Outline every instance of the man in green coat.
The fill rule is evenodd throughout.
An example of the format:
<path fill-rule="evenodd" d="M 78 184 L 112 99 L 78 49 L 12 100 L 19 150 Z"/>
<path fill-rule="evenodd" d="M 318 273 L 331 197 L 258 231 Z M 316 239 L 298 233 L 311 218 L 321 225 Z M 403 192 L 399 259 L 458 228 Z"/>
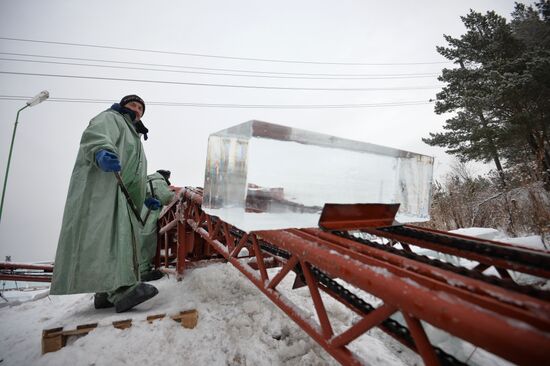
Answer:
<path fill-rule="evenodd" d="M 158 291 L 154 286 L 139 282 L 138 260 L 139 256 L 139 234 L 141 226 L 117 182 L 114 172 L 119 172 L 131 199 L 138 208 L 145 202 L 147 163 L 140 137 L 147 139 L 147 130 L 140 120 L 146 108 L 143 100 L 136 95 L 128 95 L 110 108 L 93 118 L 83 133 L 75 165 L 71 177 L 57 250 L 50 293 L 54 295 L 95 292 L 94 303 L 96 308 L 110 307 L 114 305 L 117 312 L 126 311 L 156 295 Z M 159 205 L 158 200 L 148 199 L 148 205 Z"/>
<path fill-rule="evenodd" d="M 160 215 L 160 210 L 153 210 L 144 205 L 142 209 L 142 216 L 146 221 L 142 231 L 139 268 L 140 270 L 140 276 L 142 281 L 152 281 L 157 280 L 163 277 L 163 272 L 152 268 L 152 261 L 156 253 L 157 243 L 157 222 Z M 146 197 L 152 197 L 159 200 L 162 205 L 168 205 L 173 199 L 175 195 L 174 191 L 170 190 L 170 179 L 171 172 L 167 170 L 158 170 L 153 174 L 147 176 Z"/>

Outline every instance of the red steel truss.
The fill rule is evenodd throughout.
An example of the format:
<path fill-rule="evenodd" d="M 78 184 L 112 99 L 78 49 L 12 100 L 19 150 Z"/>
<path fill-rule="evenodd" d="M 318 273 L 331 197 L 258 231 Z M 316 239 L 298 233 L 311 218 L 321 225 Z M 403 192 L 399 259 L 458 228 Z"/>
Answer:
<path fill-rule="evenodd" d="M 545 365 L 550 358 L 550 296 L 547 292 L 515 284 L 510 278 L 508 270 L 530 274 L 545 278 L 550 278 L 550 253 L 513 247 L 509 245 L 410 226 L 365 230 L 358 235 L 347 232 L 325 231 L 317 228 L 246 232 L 201 211 L 202 189 L 186 188 L 159 219 L 159 237 L 156 264 L 182 278 L 186 268 L 206 260 L 216 259 L 230 262 L 340 363 L 347 365 L 360 365 L 363 361 L 352 350 L 351 343 L 373 327 L 378 327 L 420 355 L 426 365 L 464 364 L 430 343 L 423 322 L 427 323 L 515 363 L 530 365 Z M 304 311 L 285 297 L 281 282 L 291 272 L 296 274 L 295 285 L 308 286 L 313 305 L 311 310 L 317 317 L 316 322 L 305 315 Z M 344 331 L 337 333 L 326 310 L 321 292 L 339 301 L 357 314 L 361 319 Z M 471 260 L 478 264 L 472 269 L 461 268 L 414 253 L 412 246 L 421 247 Z M 348 289 L 355 288 L 376 296 L 382 303 L 373 307 Z M 485 271 L 493 265 L 501 277 L 487 275 Z M 400 323 L 389 317 L 400 312 L 405 322 Z M 266 268 L 279 266 L 279 272 L 268 272 Z M 239 256 L 244 247 L 250 254 Z"/>

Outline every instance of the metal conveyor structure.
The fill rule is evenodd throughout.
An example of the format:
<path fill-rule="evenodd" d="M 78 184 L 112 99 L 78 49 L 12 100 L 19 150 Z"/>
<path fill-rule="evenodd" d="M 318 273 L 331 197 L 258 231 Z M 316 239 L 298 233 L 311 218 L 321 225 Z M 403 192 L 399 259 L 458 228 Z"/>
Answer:
<path fill-rule="evenodd" d="M 160 217 L 156 264 L 182 279 L 187 268 L 203 260 L 229 261 L 261 291 L 339 362 L 345 365 L 359 365 L 364 363 L 353 350 L 352 342 L 375 326 L 420 355 L 426 365 L 460 365 L 464 363 L 431 343 L 427 335 L 426 323 L 512 362 L 523 365 L 543 365 L 550 359 L 550 293 L 530 286 L 520 285 L 512 280 L 510 271 L 529 274 L 546 279 L 550 278 L 550 253 L 497 242 L 405 225 L 364 228 L 360 230 L 325 230 L 318 228 L 259 231 L 247 233 L 216 217 L 206 214 L 202 209 L 203 192 L 201 188 L 186 187 Z M 333 298 L 358 315 L 358 321 L 347 329 L 337 332 L 324 304 L 322 293 Z M 312 301 L 312 309 L 301 309 L 284 294 L 293 289 L 281 287 L 281 280 L 291 273 L 295 273 L 294 287 L 307 285 Z M 430 256 L 419 254 L 418 247 L 471 260 L 471 268 L 459 267 Z M 380 304 L 369 304 L 360 297 L 363 291 L 380 299 Z M 485 273 L 491 266 L 495 268 L 499 276 Z M 392 318 L 393 314 L 400 314 L 405 321 L 399 322 Z M 315 320 L 307 316 L 308 312 L 315 314 Z M 249 253 L 240 256 L 244 247 Z"/>

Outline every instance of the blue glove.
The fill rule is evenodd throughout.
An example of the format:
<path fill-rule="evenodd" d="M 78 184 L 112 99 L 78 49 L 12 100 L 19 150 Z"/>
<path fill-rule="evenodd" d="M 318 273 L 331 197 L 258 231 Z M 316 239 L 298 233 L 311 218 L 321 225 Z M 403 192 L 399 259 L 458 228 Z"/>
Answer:
<path fill-rule="evenodd" d="M 113 153 L 106 150 L 100 150 L 95 154 L 95 158 L 98 165 L 99 165 L 100 169 L 106 172 L 119 172 L 121 169 L 119 158 Z"/>
<path fill-rule="evenodd" d="M 160 209 L 162 205 L 161 206 L 161 202 L 157 199 L 152 197 L 150 197 L 146 199 L 144 203 L 146 207 L 154 211 Z"/>

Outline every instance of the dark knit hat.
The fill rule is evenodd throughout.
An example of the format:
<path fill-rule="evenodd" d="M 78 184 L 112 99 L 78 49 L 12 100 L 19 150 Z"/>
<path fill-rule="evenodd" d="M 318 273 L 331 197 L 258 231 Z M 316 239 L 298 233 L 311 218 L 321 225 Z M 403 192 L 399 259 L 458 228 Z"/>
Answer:
<path fill-rule="evenodd" d="M 143 99 L 136 95 L 128 95 L 124 97 L 123 97 L 120 102 L 120 106 L 124 107 L 127 103 L 134 102 L 132 101 L 137 102 L 141 104 L 143 108 L 143 115 L 145 111 L 145 104 L 143 100 Z"/>
<path fill-rule="evenodd" d="M 158 173 L 161 174 L 169 186 L 170 185 L 171 185 L 170 181 L 169 181 L 171 174 L 172 173 L 168 170 L 157 170 Z"/>

